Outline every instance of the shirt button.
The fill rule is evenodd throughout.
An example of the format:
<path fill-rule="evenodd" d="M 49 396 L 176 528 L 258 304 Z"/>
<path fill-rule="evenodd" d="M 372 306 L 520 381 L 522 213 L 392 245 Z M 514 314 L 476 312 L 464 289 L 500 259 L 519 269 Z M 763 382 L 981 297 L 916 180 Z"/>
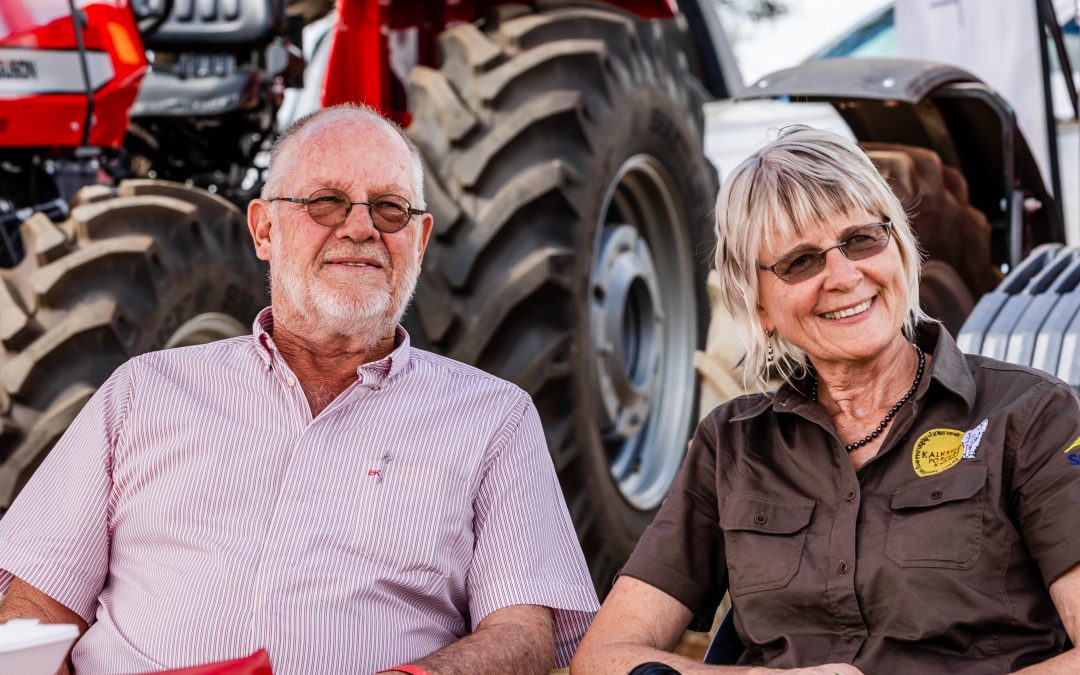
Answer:
<path fill-rule="evenodd" d="M 841 561 L 838 566 L 837 571 L 838 575 L 845 575 L 848 570 L 848 565 L 845 561 Z"/>
<path fill-rule="evenodd" d="M 845 494 L 845 498 L 847 501 L 851 501 L 855 499 L 856 495 L 857 494 L 855 490 L 850 490 Z"/>
<path fill-rule="evenodd" d="M 933 490 L 930 494 L 931 499 L 940 499 L 942 496 L 942 492 L 939 490 Z"/>
<path fill-rule="evenodd" d="M 756 524 L 762 525 L 767 523 L 768 518 L 764 513 L 760 513 L 754 518 Z"/>
<path fill-rule="evenodd" d="M 296 382 L 295 378 L 291 375 L 287 377 L 287 384 L 291 387 L 295 386 Z"/>

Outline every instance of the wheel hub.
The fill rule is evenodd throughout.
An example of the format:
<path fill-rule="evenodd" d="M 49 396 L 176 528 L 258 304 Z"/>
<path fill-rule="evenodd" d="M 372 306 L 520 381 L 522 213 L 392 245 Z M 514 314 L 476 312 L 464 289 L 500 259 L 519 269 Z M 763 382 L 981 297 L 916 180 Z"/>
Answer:
<path fill-rule="evenodd" d="M 696 378 L 692 360 L 698 332 L 697 307 L 692 255 L 685 215 L 676 197 L 678 193 L 661 163 L 649 155 L 637 155 L 627 160 L 613 178 L 606 196 L 597 235 L 590 279 L 590 343 L 598 421 L 613 480 L 626 502 L 641 510 L 653 509 L 664 499 L 680 464 L 693 415 Z"/>
<path fill-rule="evenodd" d="M 600 390 L 602 427 L 608 431 L 606 440 L 624 440 L 632 438 L 640 432 L 648 416 L 660 356 L 662 336 L 659 329 L 662 319 L 654 266 L 648 244 L 633 226 L 622 224 L 605 228 L 597 265 L 598 277 L 592 288 L 593 337 L 597 354 L 597 380 Z"/>

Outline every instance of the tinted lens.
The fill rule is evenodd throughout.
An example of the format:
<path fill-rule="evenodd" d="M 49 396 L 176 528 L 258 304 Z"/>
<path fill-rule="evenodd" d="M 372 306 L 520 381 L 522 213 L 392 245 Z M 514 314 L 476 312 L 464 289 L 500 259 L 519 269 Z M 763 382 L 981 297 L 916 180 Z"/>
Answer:
<path fill-rule="evenodd" d="M 396 195 L 381 195 L 371 200 L 371 211 L 374 222 L 380 230 L 392 232 L 401 229 L 408 221 L 410 217 L 410 205 L 404 198 Z"/>
<path fill-rule="evenodd" d="M 878 253 L 885 249 L 889 241 L 890 231 L 886 225 L 880 224 L 866 226 L 853 232 L 841 242 L 843 251 L 850 260 L 862 260 Z"/>
<path fill-rule="evenodd" d="M 308 212 L 312 219 L 324 226 L 334 227 L 345 221 L 351 208 L 350 200 L 345 194 L 337 190 L 328 188 L 319 190 L 311 194 L 308 199 Z"/>
<path fill-rule="evenodd" d="M 783 281 L 796 282 L 809 278 L 816 274 L 823 268 L 824 256 L 821 251 L 806 251 L 793 254 L 775 266 L 774 271 Z"/>

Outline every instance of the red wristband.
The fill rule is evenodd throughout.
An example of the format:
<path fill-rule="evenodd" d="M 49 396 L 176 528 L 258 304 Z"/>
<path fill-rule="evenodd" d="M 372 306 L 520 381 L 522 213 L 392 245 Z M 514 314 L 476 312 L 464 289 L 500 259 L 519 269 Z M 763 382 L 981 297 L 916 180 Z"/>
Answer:
<path fill-rule="evenodd" d="M 390 673 L 397 671 L 407 673 L 410 675 L 431 675 L 427 670 L 420 666 L 411 664 L 403 664 L 381 671 L 375 675 L 380 675 L 383 673 Z"/>

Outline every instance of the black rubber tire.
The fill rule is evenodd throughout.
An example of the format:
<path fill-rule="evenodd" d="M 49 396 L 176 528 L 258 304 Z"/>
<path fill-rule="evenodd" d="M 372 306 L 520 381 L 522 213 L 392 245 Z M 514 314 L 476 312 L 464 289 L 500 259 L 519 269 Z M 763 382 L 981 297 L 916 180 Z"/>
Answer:
<path fill-rule="evenodd" d="M 656 266 L 657 279 L 689 274 L 681 302 L 691 304 L 690 319 L 670 329 L 692 337 L 685 367 L 691 374 L 686 389 L 695 390 L 690 359 L 694 347 L 703 345 L 708 316 L 705 278 L 713 245 L 710 213 L 717 187 L 715 170 L 704 156 L 702 139 L 704 90 L 688 71 L 686 55 L 675 46 L 687 42 L 677 21 L 648 22 L 605 9 L 576 8 L 535 12 L 515 8 L 482 24 L 456 25 L 440 37 L 441 64 L 438 70 L 418 66 L 410 76 L 413 118 L 408 130 L 427 162 L 427 200 L 436 224 L 408 322 L 417 343 L 515 382 L 532 395 L 544 424 L 548 444 L 596 586 L 603 595 L 658 507 L 638 509 L 626 500 L 612 478 L 612 460 L 601 435 L 590 331 L 591 276 L 609 191 L 621 166 L 633 157 L 651 157 L 670 178 L 678 218 L 670 226 L 687 242 L 670 267 Z M 686 413 L 685 432 L 662 451 L 682 456 L 696 417 L 696 392 L 691 392 L 681 411 L 651 409 L 650 417 Z"/>
<path fill-rule="evenodd" d="M 966 285 L 954 268 L 940 260 L 932 259 L 924 262 L 920 280 L 920 303 L 924 312 L 941 322 L 953 337 L 957 336 L 967 318 L 975 308 L 975 301 Z"/>
<path fill-rule="evenodd" d="M 0 270 L 0 513 L 6 508 L 97 387 L 125 360 L 140 353 L 163 348 L 181 326 L 194 317 L 210 313 L 226 315 L 248 328 L 258 310 L 267 303 L 265 266 L 255 257 L 242 213 L 230 203 L 201 189 L 160 181 L 127 181 L 114 188 L 98 186 L 82 189 L 74 198 L 70 217 L 58 225 L 38 213 L 24 223 L 21 231 L 27 256 L 14 268 Z"/>

